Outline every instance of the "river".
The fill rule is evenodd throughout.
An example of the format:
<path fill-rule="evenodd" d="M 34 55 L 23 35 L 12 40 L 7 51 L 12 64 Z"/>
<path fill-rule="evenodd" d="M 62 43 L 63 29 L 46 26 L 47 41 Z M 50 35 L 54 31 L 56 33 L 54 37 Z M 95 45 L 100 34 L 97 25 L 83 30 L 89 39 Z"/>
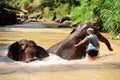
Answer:
<path fill-rule="evenodd" d="M 4 26 L 5 27 L 0 28 L 0 80 L 49 80 L 47 79 L 54 80 L 120 80 L 120 41 L 118 40 L 113 40 L 111 35 L 107 33 L 102 33 L 110 42 L 114 50 L 113 52 L 109 51 L 105 45 L 106 44 L 100 43 L 100 54 L 98 59 L 94 61 L 87 61 L 83 59 L 73 60 L 65 60 L 55 55 L 50 54 L 50 56 L 46 58 L 41 61 L 34 61 L 30 63 L 26 63 L 18 61 L 14 61 L 10 59 L 6 56 L 8 51 L 8 46 L 12 43 L 23 38 L 33 40 L 39 45 L 47 49 L 52 45 L 64 39 L 68 36 L 72 29 L 68 28 L 54 28 L 56 27 L 52 25 L 52 26 L 47 24 L 47 26 L 42 24 L 34 23 L 30 23 L 32 24 L 20 24 Z M 52 28 L 47 28 L 50 27 Z"/>

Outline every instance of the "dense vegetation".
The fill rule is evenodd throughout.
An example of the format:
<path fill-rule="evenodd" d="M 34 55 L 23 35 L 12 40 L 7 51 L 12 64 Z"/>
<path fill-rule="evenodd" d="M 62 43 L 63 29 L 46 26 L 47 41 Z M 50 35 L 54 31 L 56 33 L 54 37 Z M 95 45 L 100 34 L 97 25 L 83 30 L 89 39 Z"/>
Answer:
<path fill-rule="evenodd" d="M 6 4 L 5 3 L 3 0 L 1 1 L 0 2 L 0 26 L 3 25 L 15 24 L 17 21 L 16 11 L 15 13 L 14 10 L 14 9 L 16 9 Z"/>
<path fill-rule="evenodd" d="M 74 24 L 80 22 L 96 22 L 100 27 L 103 31 L 111 32 L 112 33 L 116 35 L 120 34 L 120 0 L 5 0 L 6 2 L 7 3 L 12 6 L 18 8 L 22 10 L 27 10 L 29 13 L 27 15 L 31 16 L 39 14 L 43 14 L 44 17 L 48 18 L 52 18 L 54 13 L 56 12 L 56 15 L 58 19 L 64 17 L 68 16 L 72 19 L 73 23 L 71 24 Z"/>

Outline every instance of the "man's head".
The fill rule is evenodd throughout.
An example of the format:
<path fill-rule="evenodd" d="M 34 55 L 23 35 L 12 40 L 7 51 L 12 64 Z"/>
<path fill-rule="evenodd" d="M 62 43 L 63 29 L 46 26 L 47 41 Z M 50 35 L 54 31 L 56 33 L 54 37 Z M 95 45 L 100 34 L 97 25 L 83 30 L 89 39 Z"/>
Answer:
<path fill-rule="evenodd" d="M 87 31 L 88 34 L 93 34 L 94 33 L 94 29 L 92 28 L 88 28 Z"/>

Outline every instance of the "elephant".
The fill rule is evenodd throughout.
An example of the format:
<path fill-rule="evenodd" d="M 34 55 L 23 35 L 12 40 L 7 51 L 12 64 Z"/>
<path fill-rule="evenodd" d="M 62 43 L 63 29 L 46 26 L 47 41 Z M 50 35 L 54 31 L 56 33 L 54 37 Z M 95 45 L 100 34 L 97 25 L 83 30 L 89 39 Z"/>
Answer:
<path fill-rule="evenodd" d="M 34 41 L 25 39 L 21 39 L 23 40 L 17 41 L 11 44 L 8 48 L 8 52 L 7 56 L 12 59 L 16 61 L 22 61 L 29 62 L 37 60 L 40 60 L 44 58 L 49 56 L 48 52 L 43 48 L 37 45 Z"/>
<path fill-rule="evenodd" d="M 106 45 L 111 52 L 113 50 L 109 41 L 102 35 L 100 33 L 95 25 L 91 23 L 79 23 L 72 26 L 77 27 L 73 29 L 68 37 L 60 42 L 55 44 L 56 45 L 52 45 L 49 49 L 48 47 L 47 52 L 50 53 L 55 54 L 64 59 L 68 60 L 77 59 L 81 59 L 85 57 L 86 56 L 86 52 L 87 44 L 88 42 L 85 43 L 78 47 L 73 46 L 78 43 L 82 40 L 88 35 L 87 33 L 87 29 L 90 28 L 94 28 L 94 32 L 97 36 L 100 41 L 106 44 Z"/>

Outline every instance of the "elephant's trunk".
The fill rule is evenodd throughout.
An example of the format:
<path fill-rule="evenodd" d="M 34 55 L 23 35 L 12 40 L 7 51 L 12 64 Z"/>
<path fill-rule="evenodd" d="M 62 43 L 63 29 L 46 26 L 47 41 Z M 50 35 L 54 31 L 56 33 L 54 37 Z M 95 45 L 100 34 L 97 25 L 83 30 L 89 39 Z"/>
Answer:
<path fill-rule="evenodd" d="M 114 51 L 113 50 L 108 40 L 98 32 L 96 34 L 98 38 L 101 42 L 104 42 L 110 51 Z"/>

